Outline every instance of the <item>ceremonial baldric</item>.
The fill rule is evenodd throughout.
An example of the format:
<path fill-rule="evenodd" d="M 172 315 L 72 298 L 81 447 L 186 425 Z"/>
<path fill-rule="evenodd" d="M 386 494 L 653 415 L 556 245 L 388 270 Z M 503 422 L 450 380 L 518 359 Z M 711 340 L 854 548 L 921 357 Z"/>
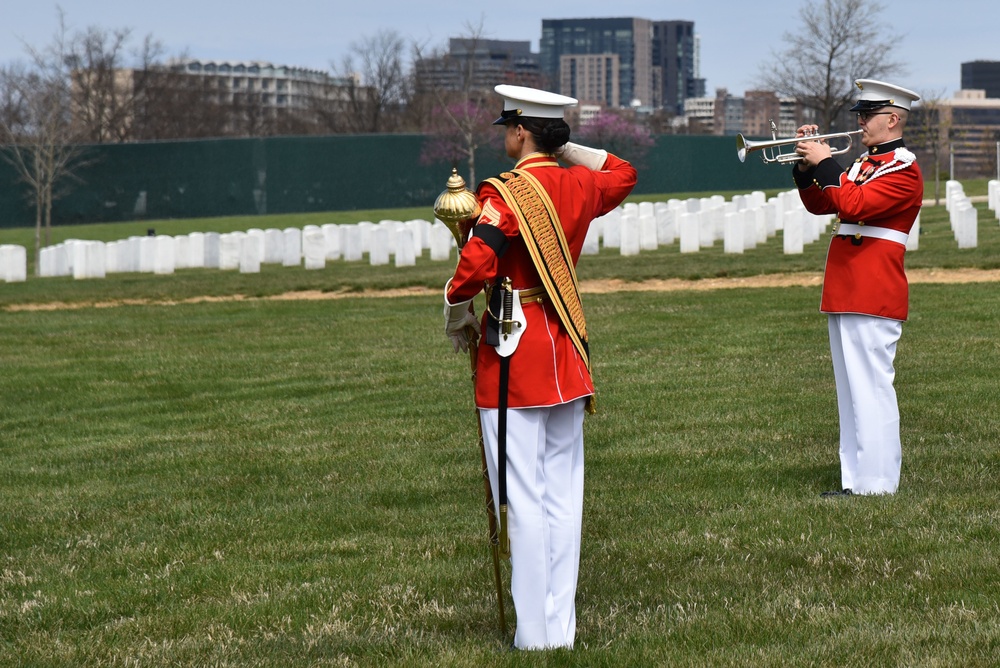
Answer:
<path fill-rule="evenodd" d="M 550 197 L 538 180 L 527 170 L 516 169 L 486 180 L 497 189 L 518 220 L 520 231 L 544 288 L 571 340 L 587 366 L 591 370 L 587 329 L 578 287 L 578 281 L 572 256 L 556 210 Z M 593 413 L 593 396 L 588 401 L 588 411 Z M 559 164 L 553 161 L 551 167 Z"/>
<path fill-rule="evenodd" d="M 495 187 L 518 220 L 519 230 L 548 297 L 577 350 L 590 371 L 590 360 L 587 330 L 578 288 L 578 281 L 571 253 L 556 210 L 544 187 L 529 171 L 515 169 L 485 181 Z M 506 444 L 507 379 L 509 367 L 509 357 L 501 357 L 498 411 L 498 494 L 501 550 L 509 549 L 507 535 Z M 594 413 L 594 402 L 592 394 L 587 401 L 587 412 Z M 501 318 L 507 318 L 510 314 L 504 313 Z M 553 161 L 551 167 L 559 164 Z"/>

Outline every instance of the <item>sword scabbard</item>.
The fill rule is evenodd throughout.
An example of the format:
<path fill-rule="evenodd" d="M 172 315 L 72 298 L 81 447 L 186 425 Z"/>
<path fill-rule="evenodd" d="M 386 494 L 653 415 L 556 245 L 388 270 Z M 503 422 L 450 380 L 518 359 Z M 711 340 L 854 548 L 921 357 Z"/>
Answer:
<path fill-rule="evenodd" d="M 510 549 L 510 543 L 508 533 L 508 511 L 507 504 L 503 504 L 499 506 L 499 511 L 498 546 L 501 558 L 510 559 L 511 554 Z"/>

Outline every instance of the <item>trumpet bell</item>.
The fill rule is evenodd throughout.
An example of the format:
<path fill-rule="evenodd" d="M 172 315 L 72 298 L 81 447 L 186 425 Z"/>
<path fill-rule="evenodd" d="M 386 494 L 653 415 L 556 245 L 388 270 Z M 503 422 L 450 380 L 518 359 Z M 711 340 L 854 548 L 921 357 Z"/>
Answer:
<path fill-rule="evenodd" d="M 741 163 L 745 162 L 746 157 L 748 152 L 747 141 L 741 133 L 737 135 L 736 140 L 737 154 L 739 159 Z"/>

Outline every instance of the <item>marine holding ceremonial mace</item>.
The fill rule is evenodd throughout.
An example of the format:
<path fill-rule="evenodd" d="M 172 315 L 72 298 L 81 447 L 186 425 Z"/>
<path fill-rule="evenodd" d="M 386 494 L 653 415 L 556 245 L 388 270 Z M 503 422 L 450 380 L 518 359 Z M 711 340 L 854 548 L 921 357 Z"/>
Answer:
<path fill-rule="evenodd" d="M 468 232 L 458 223 L 462 248 L 454 275 L 445 286 L 445 332 L 457 350 L 469 349 L 469 329 L 478 326 L 483 336 L 476 355 L 475 398 L 490 484 L 499 521 L 498 538 L 502 550 L 509 535 L 511 567 L 510 591 L 517 617 L 514 646 L 520 649 L 573 647 L 576 628 L 576 595 L 581 549 L 583 504 L 583 422 L 595 392 L 591 371 L 588 333 L 575 270 L 591 221 L 619 206 L 635 185 L 637 171 L 626 161 L 602 150 L 569 143 L 570 129 L 563 110 L 577 103 L 576 99 L 536 89 L 501 84 L 495 90 L 503 99 L 503 111 L 494 124 L 502 127 L 506 152 L 515 166 L 477 185 L 475 198 L 479 211 Z M 486 285 L 487 305 L 481 321 L 469 312 L 469 306 Z M 505 513 L 510 522 L 503 532 Z"/>

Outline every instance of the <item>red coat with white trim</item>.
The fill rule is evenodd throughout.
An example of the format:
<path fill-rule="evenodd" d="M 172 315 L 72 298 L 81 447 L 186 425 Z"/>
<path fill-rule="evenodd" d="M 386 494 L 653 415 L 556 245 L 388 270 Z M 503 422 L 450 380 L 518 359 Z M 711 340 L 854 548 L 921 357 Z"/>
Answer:
<path fill-rule="evenodd" d="M 595 393 L 591 374 L 547 297 L 540 301 L 533 301 L 522 305 L 527 325 L 510 360 L 508 402 L 510 408 L 544 407 L 565 403 Z M 618 207 L 636 184 L 636 171 L 629 163 L 609 153 L 601 171 L 594 171 L 582 166 L 562 167 L 552 155 L 536 153 L 522 158 L 514 168 L 530 171 L 549 195 L 558 214 L 574 264 L 579 260 L 586 235 L 592 220 Z M 495 249 L 498 236 L 491 229 L 489 234 L 476 234 L 475 227 L 463 249 L 446 298 L 453 304 L 471 299 L 499 277 L 510 276 L 514 289 L 525 290 L 543 285 L 519 230 L 518 220 L 494 186 L 484 181 L 476 193 L 483 211 L 475 226 L 489 225 L 497 229 L 509 244 L 499 258 Z M 476 403 L 479 408 L 498 408 L 499 358 L 495 348 L 480 341 L 477 362 Z M 482 325 L 486 331 L 485 313 Z"/>
<path fill-rule="evenodd" d="M 806 210 L 816 214 L 837 213 L 841 223 L 886 228 L 908 234 L 919 212 L 923 196 L 923 177 L 913 154 L 906 149 L 901 139 L 873 147 L 846 172 L 830 157 L 812 169 L 802 172 L 793 167 L 794 178 Z M 904 269 L 905 245 L 892 240 L 865 236 L 836 235 L 831 240 L 827 256 L 820 311 L 824 313 L 845 313 L 864 314 L 903 321 L 908 317 L 908 284 Z"/>

